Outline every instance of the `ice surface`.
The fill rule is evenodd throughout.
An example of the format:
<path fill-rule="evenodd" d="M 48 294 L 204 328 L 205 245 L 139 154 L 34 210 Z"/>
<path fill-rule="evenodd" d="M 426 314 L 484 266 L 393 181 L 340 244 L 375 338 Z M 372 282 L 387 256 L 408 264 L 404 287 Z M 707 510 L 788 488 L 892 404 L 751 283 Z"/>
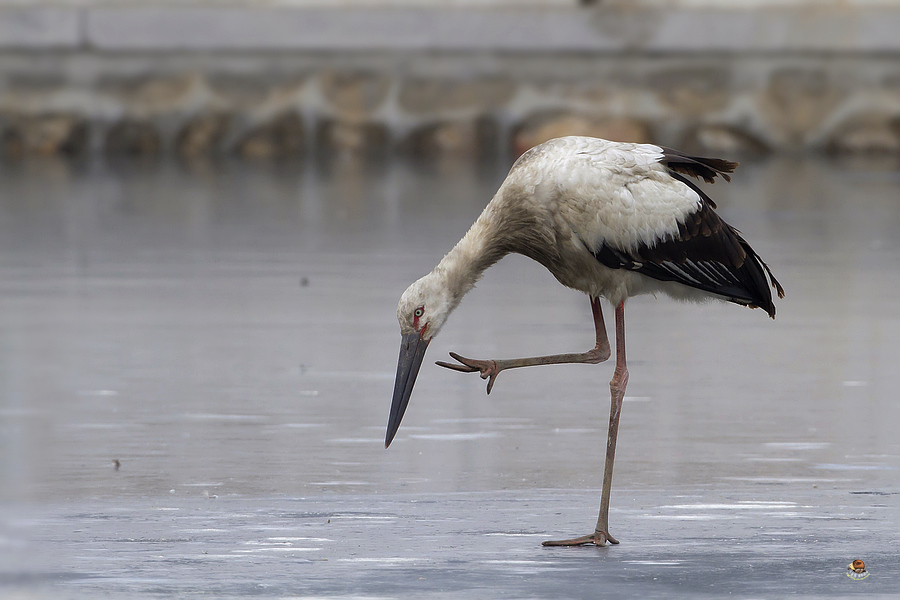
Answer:
<path fill-rule="evenodd" d="M 612 365 L 572 365 L 503 372 L 489 398 L 480 379 L 434 367 L 451 350 L 480 359 L 586 350 L 593 344 L 589 302 L 524 257 L 508 257 L 490 270 L 432 343 L 398 437 L 387 452 L 383 444 L 399 340 L 394 308 L 405 286 L 432 268 L 474 220 L 503 177 L 506 164 L 367 165 L 339 160 L 273 168 L 236 163 L 194 171 L 174 165 L 112 169 L 101 164 L 23 163 L 1 167 L 0 238 L 0 597 L 304 597 L 517 598 L 699 595 L 745 597 L 897 594 L 900 476 L 900 369 L 900 237 L 895 171 L 857 170 L 841 163 L 783 160 L 741 166 L 732 183 L 709 188 L 724 218 L 739 227 L 787 288 L 774 323 L 761 312 L 723 304 L 690 305 L 643 297 L 628 303 L 629 393 L 621 421 L 611 512 L 611 532 L 623 543 L 607 549 L 547 549 L 540 540 L 588 533 L 596 520 Z M 844 576 L 854 558 L 864 559 L 872 576 L 859 582 Z"/>

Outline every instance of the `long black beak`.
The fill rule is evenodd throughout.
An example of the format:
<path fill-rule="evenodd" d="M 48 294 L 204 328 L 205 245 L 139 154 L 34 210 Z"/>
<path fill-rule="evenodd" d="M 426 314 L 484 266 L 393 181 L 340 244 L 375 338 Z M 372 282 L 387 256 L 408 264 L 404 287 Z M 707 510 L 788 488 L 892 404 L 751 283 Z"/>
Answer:
<path fill-rule="evenodd" d="M 402 336 L 400 351 L 392 402 L 385 440 L 385 448 L 389 447 L 399 427 L 409 401 L 415 381 L 424 357 L 425 352 L 430 340 L 425 340 L 417 333 L 411 333 Z"/>

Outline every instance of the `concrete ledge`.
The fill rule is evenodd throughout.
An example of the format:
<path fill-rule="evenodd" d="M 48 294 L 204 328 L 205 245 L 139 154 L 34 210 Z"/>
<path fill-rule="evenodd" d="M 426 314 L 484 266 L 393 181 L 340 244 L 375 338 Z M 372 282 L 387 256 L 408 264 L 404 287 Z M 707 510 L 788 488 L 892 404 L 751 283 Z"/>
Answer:
<path fill-rule="evenodd" d="M 86 16 L 86 43 L 103 50 L 207 49 L 378 50 L 416 50 L 455 51 L 478 50 L 553 52 L 565 51 L 742 52 L 824 51 L 857 52 L 900 51 L 900 9 L 830 10 L 638 10 L 632 11 L 589 9 L 471 10 L 447 9 L 208 9 L 136 8 L 132 9 L 91 9 Z"/>
<path fill-rule="evenodd" d="M 900 154 L 900 7 L 846 5 L 842 8 L 668 8 L 603 3 L 601 8 L 431 8 L 196 6 L 102 6 L 87 2 L 70 8 L 0 8 L 0 157 L 104 150 L 112 154 L 155 154 L 172 151 L 185 156 L 208 156 L 233 152 L 250 157 L 294 156 L 318 147 L 363 153 L 389 152 L 478 154 L 506 147 L 517 153 L 552 136 L 578 134 L 632 141 L 650 141 L 705 152 L 750 153 L 809 150 Z"/>
<path fill-rule="evenodd" d="M 85 44 L 79 23 L 81 10 L 62 8 L 2 8 L 0 12 L 0 48 L 52 49 L 67 48 L 77 48 Z"/>
<path fill-rule="evenodd" d="M 72 8 L 0 8 L 0 48 L 72 48 L 104 51 L 197 51 L 218 50 L 255 51 L 345 51 L 352 50 L 550 52 L 794 52 L 891 53 L 900 51 L 900 8 L 884 7 L 730 9 L 714 8 L 552 8 L 506 9 L 389 7 L 385 8 L 350 7 L 346 8 L 292 7 L 264 8 L 224 7 L 174 7 L 161 5 L 125 7 L 91 6 Z"/>

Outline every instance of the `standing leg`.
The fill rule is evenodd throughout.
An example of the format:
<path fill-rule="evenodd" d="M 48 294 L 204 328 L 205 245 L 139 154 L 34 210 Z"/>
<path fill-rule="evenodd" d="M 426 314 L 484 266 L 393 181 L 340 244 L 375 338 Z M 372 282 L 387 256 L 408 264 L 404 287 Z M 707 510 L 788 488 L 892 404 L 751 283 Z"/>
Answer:
<path fill-rule="evenodd" d="M 607 448 L 601 499 L 600 510 L 594 533 L 589 535 L 569 540 L 551 541 L 542 542 L 544 546 L 568 546 L 592 544 L 599 546 L 605 546 L 607 542 L 614 544 L 620 543 L 609 534 L 609 522 L 608 518 L 613 468 L 619 421 L 624 395 L 628 380 L 628 372 L 626 363 L 624 317 L 624 303 L 620 303 L 615 310 L 616 338 L 616 366 L 610 385 L 611 400 L 610 417 Z"/>
<path fill-rule="evenodd" d="M 624 312 L 624 303 L 620 303 L 616 308 L 615 318 L 616 324 L 616 365 L 610 385 L 611 399 L 610 418 L 605 466 L 600 511 L 594 535 L 605 535 L 607 541 L 613 544 L 619 544 L 609 533 L 609 525 L 608 518 L 611 487 L 619 420 L 625 392 L 629 377 L 626 361 Z"/>

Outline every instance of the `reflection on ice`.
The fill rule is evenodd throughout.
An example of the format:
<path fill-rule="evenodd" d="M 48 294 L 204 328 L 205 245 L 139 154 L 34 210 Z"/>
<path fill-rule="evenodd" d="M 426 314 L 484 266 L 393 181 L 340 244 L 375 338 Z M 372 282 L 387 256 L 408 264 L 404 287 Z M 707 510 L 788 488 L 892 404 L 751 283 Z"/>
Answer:
<path fill-rule="evenodd" d="M 408 557 L 372 558 L 374 557 L 356 557 L 352 558 L 341 558 L 337 561 L 344 562 L 380 564 L 384 564 L 388 565 L 393 564 L 401 564 L 422 562 L 424 559 Z M 366 598 L 370 598 L 367 595 Z"/>
<path fill-rule="evenodd" d="M 647 519 L 671 520 L 680 521 L 680 520 L 701 521 L 728 520 L 738 518 L 732 515 L 720 515 L 702 514 L 698 515 L 694 514 L 681 514 L 677 515 L 641 515 Z"/>
<path fill-rule="evenodd" d="M 245 554 L 269 552 L 302 552 L 321 551 L 323 548 L 311 547 L 288 547 L 272 546 L 274 547 L 269 547 L 249 549 L 235 549 L 230 552 L 241 554 Z"/>
<path fill-rule="evenodd" d="M 407 437 L 413 439 L 435 441 L 467 441 L 474 440 L 495 438 L 501 435 L 499 432 L 473 432 L 475 433 L 437 434 L 412 434 Z"/>
<path fill-rule="evenodd" d="M 264 422 L 270 420 L 270 417 L 263 415 L 237 414 L 198 413 L 181 413 L 180 418 L 186 420 L 209 421 L 236 422 Z"/>
<path fill-rule="evenodd" d="M 848 470 L 852 471 L 863 470 L 891 470 L 896 469 L 896 467 L 883 465 L 859 465 L 841 464 L 825 463 L 823 464 L 815 464 L 812 468 L 828 470 Z"/>
<path fill-rule="evenodd" d="M 796 450 L 820 450 L 828 447 L 832 444 L 828 442 L 769 442 L 764 444 L 766 447 L 775 449 Z"/>
<path fill-rule="evenodd" d="M 348 481 L 334 480 L 336 481 L 313 482 L 309 482 L 309 485 L 322 486 L 368 486 L 375 485 L 371 482 L 352 481 Z"/>
<path fill-rule="evenodd" d="M 741 502 L 728 504 L 720 503 L 713 503 L 707 504 L 701 503 L 693 504 L 671 505 L 666 505 L 659 507 L 663 509 L 711 510 L 768 510 L 778 508 L 789 508 L 796 507 L 798 504 L 791 502 L 759 502 L 743 501 Z"/>
<path fill-rule="evenodd" d="M 720 477 L 720 479 L 731 481 L 737 481 L 755 483 L 771 483 L 775 484 L 794 483 L 831 483 L 860 481 L 859 479 L 843 478 L 829 478 L 807 477 L 753 477 L 731 476 Z"/>

